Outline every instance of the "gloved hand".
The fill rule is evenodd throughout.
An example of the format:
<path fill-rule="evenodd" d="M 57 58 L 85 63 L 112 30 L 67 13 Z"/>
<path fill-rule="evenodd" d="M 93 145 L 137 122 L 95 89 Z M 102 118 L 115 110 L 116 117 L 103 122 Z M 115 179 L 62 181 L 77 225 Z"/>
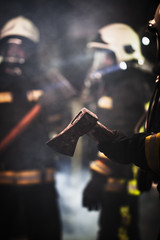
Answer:
<path fill-rule="evenodd" d="M 98 210 L 100 208 L 102 200 L 102 196 L 104 191 L 104 187 L 106 182 L 107 177 L 104 175 L 94 171 L 92 171 L 92 175 L 91 179 L 87 184 L 83 192 L 82 203 L 83 207 L 89 208 L 88 209 L 89 211 L 94 210 Z"/>
<path fill-rule="evenodd" d="M 99 122 L 97 122 L 97 124 L 87 133 L 89 137 L 90 137 L 95 141 L 97 142 L 97 147 L 100 152 L 102 152 L 113 161 L 124 164 L 128 164 L 132 162 L 131 161 L 126 154 L 124 154 L 126 149 L 128 146 L 129 137 L 128 139 L 126 135 L 121 132 L 117 130 L 111 130 Z"/>

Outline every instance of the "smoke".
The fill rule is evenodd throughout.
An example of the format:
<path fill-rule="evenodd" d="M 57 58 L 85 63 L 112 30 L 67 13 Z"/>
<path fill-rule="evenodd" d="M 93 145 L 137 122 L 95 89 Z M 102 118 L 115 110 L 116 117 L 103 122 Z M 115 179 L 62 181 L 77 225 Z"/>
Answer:
<path fill-rule="evenodd" d="M 98 216 L 99 212 L 93 211 L 89 211 L 85 208 L 83 208 L 81 203 L 82 195 L 83 190 L 89 178 L 89 174 L 87 170 L 82 170 L 84 171 L 77 170 L 71 174 L 64 172 L 58 172 L 56 176 L 57 182 L 57 187 L 59 194 L 59 200 L 62 220 L 63 228 L 63 239 L 66 240 L 83 240 L 83 239 L 87 240 L 96 239 L 98 224 Z"/>

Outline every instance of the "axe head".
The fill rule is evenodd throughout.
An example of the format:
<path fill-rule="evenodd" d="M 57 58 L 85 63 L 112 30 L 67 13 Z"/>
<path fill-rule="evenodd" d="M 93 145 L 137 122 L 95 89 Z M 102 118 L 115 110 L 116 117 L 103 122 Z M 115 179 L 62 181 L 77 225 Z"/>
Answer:
<path fill-rule="evenodd" d="M 84 135 L 85 134 L 86 134 L 97 124 L 98 118 L 97 116 L 86 108 L 82 108 L 80 111 L 74 118 L 67 127 L 54 137 L 47 142 L 48 147 L 49 146 L 56 151 L 62 154 L 70 156 L 73 156 L 79 137 Z"/>

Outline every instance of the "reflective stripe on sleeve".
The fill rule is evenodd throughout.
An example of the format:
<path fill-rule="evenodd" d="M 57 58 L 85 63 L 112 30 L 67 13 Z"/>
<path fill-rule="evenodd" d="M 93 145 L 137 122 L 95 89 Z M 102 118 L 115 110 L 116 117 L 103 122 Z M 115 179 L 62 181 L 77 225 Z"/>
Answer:
<path fill-rule="evenodd" d="M 0 95 L 0 103 L 9 103 L 13 101 L 13 96 L 11 92 L 1 92 Z"/>
<path fill-rule="evenodd" d="M 145 153 L 147 161 L 149 168 L 156 172 L 160 172 L 160 160 L 159 156 L 160 146 L 160 133 L 158 133 L 156 134 L 147 136 L 145 139 Z"/>
<path fill-rule="evenodd" d="M 91 162 L 90 167 L 90 169 L 95 171 L 101 174 L 106 175 L 110 174 L 111 173 L 111 169 L 109 167 L 99 160 L 94 160 L 96 161 Z"/>

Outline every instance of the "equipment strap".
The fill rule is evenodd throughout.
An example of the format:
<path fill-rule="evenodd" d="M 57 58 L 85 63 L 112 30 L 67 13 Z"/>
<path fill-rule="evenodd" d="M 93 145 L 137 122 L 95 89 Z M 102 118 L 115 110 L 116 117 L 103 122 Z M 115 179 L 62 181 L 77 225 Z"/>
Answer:
<path fill-rule="evenodd" d="M 33 120 L 40 112 L 41 108 L 40 104 L 37 104 L 24 116 L 12 130 L 4 137 L 0 143 L 0 152 L 1 152 L 7 148 L 10 144 L 11 143 L 15 140 L 16 137 L 22 133 Z"/>

